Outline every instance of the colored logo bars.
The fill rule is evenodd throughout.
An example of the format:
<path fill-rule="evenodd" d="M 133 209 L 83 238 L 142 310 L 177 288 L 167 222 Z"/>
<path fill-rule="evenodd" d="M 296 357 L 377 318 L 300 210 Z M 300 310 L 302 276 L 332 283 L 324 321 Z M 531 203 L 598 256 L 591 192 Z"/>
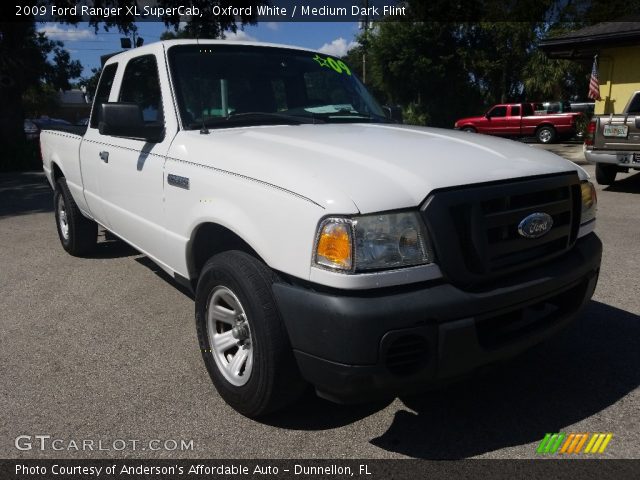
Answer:
<path fill-rule="evenodd" d="M 547 433 L 539 445 L 536 451 L 537 454 L 577 454 L 581 453 L 588 454 L 603 454 L 613 436 L 613 433 L 579 433 L 575 434 L 555 433 Z"/>

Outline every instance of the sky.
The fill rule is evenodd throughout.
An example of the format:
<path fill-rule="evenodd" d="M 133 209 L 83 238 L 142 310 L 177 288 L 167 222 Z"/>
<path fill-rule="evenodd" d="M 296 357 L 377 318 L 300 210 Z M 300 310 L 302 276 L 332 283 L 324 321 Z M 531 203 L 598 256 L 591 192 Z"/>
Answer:
<path fill-rule="evenodd" d="M 315 49 L 336 56 L 342 56 L 351 48 L 356 45 L 355 39 L 358 32 L 358 24 L 343 22 L 267 22 L 252 26 L 248 26 L 234 34 L 228 31 L 227 40 L 256 41 L 285 44 Z M 113 29 L 106 33 L 101 26 L 97 34 L 85 22 L 75 26 L 57 23 L 43 23 L 37 29 L 45 33 L 50 39 L 62 41 L 73 59 L 80 61 L 83 66 L 83 76 L 90 76 L 92 68 L 100 67 L 100 56 L 121 50 L 120 39 L 123 35 Z M 162 22 L 138 22 L 138 36 L 143 37 L 145 45 L 160 40 L 160 35 L 167 29 Z"/>

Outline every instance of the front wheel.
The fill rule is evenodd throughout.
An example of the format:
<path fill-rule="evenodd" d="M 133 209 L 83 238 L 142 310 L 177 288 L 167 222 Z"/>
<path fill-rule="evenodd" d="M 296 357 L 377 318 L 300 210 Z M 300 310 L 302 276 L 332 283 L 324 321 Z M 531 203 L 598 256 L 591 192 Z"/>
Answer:
<path fill-rule="evenodd" d="M 290 343 L 271 290 L 275 277 L 269 268 L 251 255 L 238 251 L 229 251 L 214 256 L 203 266 L 196 292 L 196 325 L 199 342 L 206 368 L 219 394 L 230 406 L 247 417 L 258 417 L 282 408 L 296 400 L 304 389 L 305 385 L 300 376 Z"/>
<path fill-rule="evenodd" d="M 460 130 L 467 133 L 476 133 L 476 129 L 472 127 L 464 127 Z"/>
<path fill-rule="evenodd" d="M 97 242 L 98 226 L 95 222 L 87 218 L 81 213 L 70 192 L 64 177 L 57 180 L 54 195 L 54 204 L 57 229 L 60 241 L 64 249 L 72 255 L 77 256 L 85 255 L 95 248 Z"/>
<path fill-rule="evenodd" d="M 615 165 L 611 165 L 598 163 L 596 165 L 596 179 L 599 184 L 604 185 L 610 185 L 614 183 L 617 175 L 618 169 Z"/>
<path fill-rule="evenodd" d="M 554 128 L 549 126 L 543 126 L 537 130 L 536 135 L 538 142 L 544 144 L 552 143 L 556 137 L 556 132 Z"/>

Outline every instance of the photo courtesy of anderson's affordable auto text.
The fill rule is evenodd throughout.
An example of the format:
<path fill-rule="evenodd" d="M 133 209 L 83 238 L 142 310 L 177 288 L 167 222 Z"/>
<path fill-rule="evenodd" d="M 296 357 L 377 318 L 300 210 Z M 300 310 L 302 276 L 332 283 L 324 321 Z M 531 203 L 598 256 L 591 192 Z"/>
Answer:
<path fill-rule="evenodd" d="M 640 0 L 433 0 L 33 0 L 3 6 L 0 21 L 0 373 L 0 480 L 275 478 L 279 479 L 640 478 L 640 172 Z"/>

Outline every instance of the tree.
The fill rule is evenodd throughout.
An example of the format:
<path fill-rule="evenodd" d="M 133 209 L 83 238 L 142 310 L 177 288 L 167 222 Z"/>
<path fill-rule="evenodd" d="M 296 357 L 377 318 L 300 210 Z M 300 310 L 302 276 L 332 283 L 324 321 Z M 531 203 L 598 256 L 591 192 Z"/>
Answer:
<path fill-rule="evenodd" d="M 44 40 L 36 31 L 36 22 L 33 16 L 24 16 L 19 19 L 15 18 L 15 5 L 4 2 L 0 6 L 0 18 L 15 20 L 0 22 L 0 112 L 0 144 L 6 147 L 2 158 L 9 159 L 15 164 L 14 158 L 18 158 L 24 150 L 25 137 L 23 128 L 24 108 L 22 103 L 23 93 L 30 88 L 36 88 L 42 82 L 50 83 L 58 88 L 69 88 L 70 81 L 81 73 L 79 64 L 70 60 L 69 54 L 63 51 L 61 44 Z M 239 18 L 229 14 L 214 16 L 210 0 L 193 0 L 191 4 L 201 9 L 202 16 L 190 18 L 184 29 L 188 36 L 203 38 L 218 38 L 225 30 L 237 31 L 238 25 L 256 24 L 256 9 L 252 8 L 252 15 L 246 15 L 246 9 Z M 124 33 L 128 33 L 134 25 L 135 19 L 132 15 L 126 14 L 112 17 L 93 17 L 88 20 L 97 31 L 100 26 L 106 29 L 115 28 Z M 93 6 L 108 7 L 124 7 L 138 4 L 137 0 L 95 0 Z M 265 4 L 267 0 L 219 0 L 220 6 L 244 7 Z M 177 30 L 183 19 L 176 15 L 162 17 L 165 24 Z M 158 0 L 158 7 L 175 7 L 184 5 L 180 0 Z M 79 17 L 68 15 L 57 17 L 58 21 L 74 24 L 80 21 Z M 55 5 L 60 8 L 76 6 L 76 0 L 56 0 Z M 39 5 L 49 6 L 54 4 L 53 0 L 43 0 Z M 53 57 L 53 62 L 46 61 L 50 53 Z"/>
<path fill-rule="evenodd" d="M 79 76 L 82 68 L 79 62 L 71 60 L 68 52 L 64 50 L 61 42 L 52 41 L 36 31 L 34 22 L 2 22 L 0 26 L 0 105 L 0 141 L 5 149 L 0 169 L 7 169 L 9 165 L 15 166 L 19 164 L 20 157 L 32 149 L 25 147 L 23 123 L 25 105 L 31 114 L 42 110 L 35 107 L 34 102 L 41 101 L 51 105 L 53 101 L 51 93 L 61 89 L 70 89 L 70 80 Z M 26 158 L 25 162 L 29 163 L 31 159 Z"/>
<path fill-rule="evenodd" d="M 101 69 L 95 67 L 91 69 L 91 75 L 86 77 L 82 77 L 78 83 L 78 86 L 86 88 L 86 91 L 88 98 L 93 99 L 99 80 L 101 73 Z"/>
<path fill-rule="evenodd" d="M 23 92 L 22 99 L 22 103 L 25 115 L 28 117 L 38 117 L 45 113 L 49 113 L 57 108 L 59 104 L 59 100 L 58 91 L 50 85 L 45 83 L 35 86 L 30 86 Z"/>
<path fill-rule="evenodd" d="M 458 25 L 452 23 L 422 22 L 402 23 L 380 22 L 371 36 L 368 52 L 368 85 L 383 93 L 384 101 L 393 104 L 401 104 L 405 109 L 406 122 L 450 127 L 459 113 L 474 108 L 479 104 L 480 98 L 476 91 L 469 87 L 469 78 L 459 51 Z"/>

